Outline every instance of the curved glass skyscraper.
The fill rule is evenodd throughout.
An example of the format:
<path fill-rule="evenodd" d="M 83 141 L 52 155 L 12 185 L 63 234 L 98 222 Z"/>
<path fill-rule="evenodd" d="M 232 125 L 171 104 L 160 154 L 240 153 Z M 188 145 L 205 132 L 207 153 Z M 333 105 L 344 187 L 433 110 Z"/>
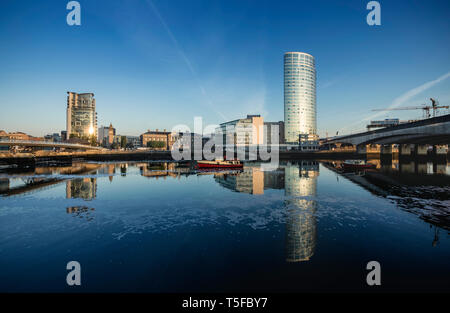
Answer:
<path fill-rule="evenodd" d="M 310 144 L 317 140 L 316 115 L 316 74 L 314 57 L 309 54 L 301 52 L 286 52 L 284 55 L 284 111 L 285 133 L 285 139 L 286 143 L 294 143 L 309 142 Z"/>

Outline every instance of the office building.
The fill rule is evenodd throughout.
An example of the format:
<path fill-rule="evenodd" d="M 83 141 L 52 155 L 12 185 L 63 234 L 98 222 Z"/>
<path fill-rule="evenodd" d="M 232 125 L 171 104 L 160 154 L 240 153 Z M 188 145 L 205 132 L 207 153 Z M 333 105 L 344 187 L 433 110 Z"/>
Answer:
<path fill-rule="evenodd" d="M 264 143 L 268 145 L 277 144 L 284 144 L 285 139 L 284 130 L 285 126 L 283 121 L 278 121 L 280 122 L 264 122 Z M 272 133 L 274 133 L 277 137 L 278 138 L 273 138 Z"/>
<path fill-rule="evenodd" d="M 286 143 L 304 145 L 309 149 L 314 148 L 318 148 L 318 140 L 316 122 L 316 74 L 314 57 L 309 54 L 301 52 L 288 52 L 284 54 L 284 111 L 285 133 L 285 139 Z M 314 144 L 317 140 L 317 145 Z"/>
<path fill-rule="evenodd" d="M 136 149 L 137 148 L 141 147 L 141 141 L 139 136 L 126 136 L 127 147 Z"/>
<path fill-rule="evenodd" d="M 111 122 L 110 125 L 108 127 L 104 126 L 101 126 L 98 130 L 98 142 L 102 144 L 103 146 L 110 147 L 111 145 L 114 141 L 114 137 L 116 134 L 116 130 L 113 126 Z"/>
<path fill-rule="evenodd" d="M 243 119 L 239 119 L 224 123 L 220 124 L 220 125 L 216 130 L 216 135 L 220 133 L 223 137 L 223 145 L 234 145 L 238 146 L 257 145 L 264 144 L 264 138 L 263 129 L 264 122 L 263 118 L 259 115 L 247 115 L 247 117 Z"/>
<path fill-rule="evenodd" d="M 93 136 L 98 137 L 97 128 L 97 117 L 95 101 L 93 93 L 82 93 L 80 94 L 72 92 L 67 92 L 67 111 L 66 128 L 68 139 L 72 137 L 78 137 L 80 138 Z"/>
<path fill-rule="evenodd" d="M 61 142 L 61 137 L 59 133 L 52 133 L 54 134 L 49 134 L 44 136 L 44 140 L 49 141 L 57 142 Z"/>

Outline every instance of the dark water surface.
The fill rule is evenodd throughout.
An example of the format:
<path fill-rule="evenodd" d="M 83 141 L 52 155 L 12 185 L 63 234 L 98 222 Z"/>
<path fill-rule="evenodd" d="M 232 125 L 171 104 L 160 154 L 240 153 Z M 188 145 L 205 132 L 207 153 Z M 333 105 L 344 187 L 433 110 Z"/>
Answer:
<path fill-rule="evenodd" d="M 259 164 L 246 164 L 243 172 L 219 172 L 197 173 L 172 163 L 82 163 L 60 168 L 39 168 L 26 172 L 0 172 L 0 291 L 137 291 L 141 292 L 248 291 L 371 291 L 366 282 L 366 264 L 373 259 L 381 264 L 382 284 L 378 289 L 389 291 L 394 290 L 450 291 L 450 166 L 446 163 L 400 163 L 378 164 L 377 170 L 364 173 L 343 173 L 338 170 L 339 162 L 298 161 L 281 164 L 277 171 L 265 172 L 260 170 Z M 73 259 L 81 264 L 81 287 L 69 287 L 66 283 L 66 264 Z"/>

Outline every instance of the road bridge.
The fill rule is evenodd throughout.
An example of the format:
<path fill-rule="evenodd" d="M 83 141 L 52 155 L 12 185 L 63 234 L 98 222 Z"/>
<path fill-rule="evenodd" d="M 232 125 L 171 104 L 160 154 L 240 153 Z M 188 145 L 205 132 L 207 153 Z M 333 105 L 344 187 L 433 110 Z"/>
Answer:
<path fill-rule="evenodd" d="M 450 114 L 440 116 L 403 124 L 365 132 L 355 134 L 333 137 L 323 142 L 324 145 L 331 144 L 350 144 L 356 146 L 359 152 L 364 153 L 367 145 L 377 144 L 383 146 L 389 146 L 393 144 L 399 144 L 402 152 L 407 151 L 406 154 L 410 154 L 411 144 L 416 145 L 416 150 L 418 147 L 419 154 L 426 154 L 427 147 L 430 145 L 446 145 L 450 144 Z M 437 153 L 447 153 L 442 150 Z"/>
<path fill-rule="evenodd" d="M 99 147 L 87 145 L 70 143 L 60 142 L 43 141 L 25 140 L 0 140 L 0 146 L 9 146 L 9 147 L 13 146 L 30 147 L 38 147 L 47 148 L 45 147 L 54 148 L 60 148 L 80 150 L 104 150 L 104 147 Z"/>
<path fill-rule="evenodd" d="M 333 137 L 323 142 L 326 144 L 337 143 L 342 143 L 351 144 L 356 146 L 364 144 L 419 144 L 442 145 L 450 143 L 450 114 L 422 120 L 398 125 L 356 134 Z"/>

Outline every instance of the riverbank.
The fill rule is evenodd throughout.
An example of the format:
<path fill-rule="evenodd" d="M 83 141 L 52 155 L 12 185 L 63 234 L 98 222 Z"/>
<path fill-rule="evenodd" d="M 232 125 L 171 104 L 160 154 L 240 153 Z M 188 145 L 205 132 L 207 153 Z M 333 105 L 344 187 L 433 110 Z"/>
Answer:
<path fill-rule="evenodd" d="M 28 153 L 20 154 L 14 154 L 6 153 L 0 154 L 0 166 L 32 167 L 42 165 L 57 165 L 70 164 L 75 161 L 88 161 L 99 162 L 122 161 L 174 161 L 170 151 L 143 150 L 145 151 L 114 151 L 100 152 L 94 151 L 86 152 L 58 153 L 52 152 L 32 154 Z M 318 159 L 338 160 L 355 159 L 378 158 L 375 156 L 370 156 L 363 154 L 359 154 L 355 152 L 315 151 L 308 152 L 298 151 L 279 151 L 279 160 L 292 160 Z M 424 159 L 445 158 L 449 159 L 449 155 L 442 155 L 438 156 L 404 156 L 413 159 L 423 158 Z M 380 158 L 393 157 L 390 155 L 384 155 Z"/>

